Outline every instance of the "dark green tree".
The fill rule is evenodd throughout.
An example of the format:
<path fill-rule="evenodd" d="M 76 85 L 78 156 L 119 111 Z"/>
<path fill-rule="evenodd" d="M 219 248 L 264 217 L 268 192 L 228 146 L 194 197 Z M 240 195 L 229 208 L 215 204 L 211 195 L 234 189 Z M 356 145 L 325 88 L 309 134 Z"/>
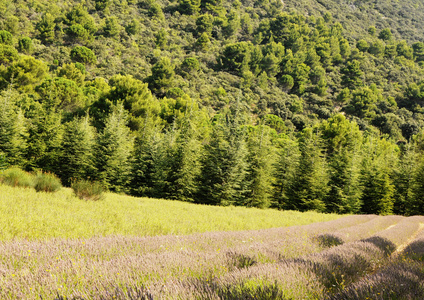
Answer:
<path fill-rule="evenodd" d="M 128 121 L 127 113 L 121 103 L 113 107 L 111 113 L 106 120 L 104 129 L 98 136 L 96 151 L 97 166 L 97 178 L 108 189 L 115 192 L 127 192 L 131 177 L 132 155 L 134 144 L 134 138 L 130 130 L 126 125 Z"/>
<path fill-rule="evenodd" d="M 93 179 L 96 172 L 95 163 L 95 147 L 96 143 L 95 130 L 90 124 L 89 118 L 88 114 L 86 117 L 73 119 L 73 120 L 65 125 L 64 134 L 61 149 L 60 166 L 61 164 L 60 172 L 60 176 L 63 183 L 64 184 L 69 186 L 73 180 L 82 180 Z"/>
<path fill-rule="evenodd" d="M 248 152 L 246 143 L 244 130 L 240 127 L 240 113 L 237 107 L 234 111 L 226 113 L 220 116 L 213 128 L 209 141 L 205 146 L 205 155 L 202 161 L 202 169 L 200 177 L 199 192 L 196 198 L 196 202 L 215 205 L 220 205 L 243 204 L 246 191 L 246 178 L 248 165 L 247 162 Z"/>
<path fill-rule="evenodd" d="M 374 136 L 370 136 L 365 140 L 363 152 L 368 154 L 362 158 L 363 160 L 361 170 L 360 182 L 362 189 L 362 194 L 361 199 L 362 205 L 361 212 L 369 214 L 391 214 L 393 211 L 393 205 L 394 201 L 393 197 L 395 188 L 392 178 L 392 174 L 393 166 L 396 166 L 397 162 L 397 157 L 395 145 L 383 139 Z"/>
<path fill-rule="evenodd" d="M 323 122 L 320 126 L 327 156 L 329 175 L 329 180 L 328 185 L 330 190 L 325 200 L 327 211 L 339 213 L 356 213 L 360 210 L 361 204 L 360 200 L 361 196 L 361 189 L 359 185 L 361 155 L 360 150 L 362 139 L 362 135 L 356 123 L 348 121 L 343 115 L 339 114 Z"/>
<path fill-rule="evenodd" d="M 276 159 L 274 148 L 271 142 L 271 130 L 268 126 L 260 125 L 253 128 L 248 137 L 248 147 L 249 151 L 248 160 L 248 167 L 246 179 L 248 183 L 248 190 L 243 205 L 249 207 L 268 208 L 271 204 L 272 189 L 274 181 L 273 174 L 274 176 L 275 157 Z"/>
<path fill-rule="evenodd" d="M 96 64 L 97 60 L 96 56 L 92 50 L 86 47 L 82 46 L 77 46 L 72 49 L 70 53 L 70 57 L 73 61 L 89 65 Z"/>
<path fill-rule="evenodd" d="M 5 30 L 0 30 L 0 44 L 9 45 L 13 45 L 13 35 L 9 32 Z"/>
<path fill-rule="evenodd" d="M 37 23 L 36 28 L 38 30 L 39 34 L 39 38 L 45 43 L 50 43 L 54 41 L 55 35 L 55 25 L 53 16 L 49 13 L 45 13 L 42 17 L 40 21 Z"/>
<path fill-rule="evenodd" d="M 300 154 L 298 167 L 296 171 L 295 180 L 291 185 L 288 194 L 288 200 L 285 204 L 285 209 L 293 209 L 301 211 L 313 210 L 320 211 L 326 211 L 325 200 L 328 193 L 328 170 L 323 149 L 321 134 L 316 127 L 315 131 L 311 128 L 305 128 L 302 132 L 299 138 L 299 146 Z"/>
<path fill-rule="evenodd" d="M 146 80 L 148 84 L 149 88 L 155 96 L 161 97 L 165 96 L 167 90 L 171 85 L 173 81 L 174 75 L 174 67 L 171 62 L 171 60 L 167 57 L 162 57 L 152 68 L 152 75 L 147 78 Z"/>
<path fill-rule="evenodd" d="M 356 60 L 355 60 L 348 62 L 345 67 L 341 69 L 341 73 L 343 74 L 342 79 L 342 84 L 347 87 L 351 89 L 358 87 L 363 85 L 362 79 L 363 73 L 360 68 L 360 62 Z"/>
<path fill-rule="evenodd" d="M 16 99 L 19 95 L 11 90 L 7 90 L 0 95 L 0 152 L 5 164 L 24 167 L 26 162 L 24 158 L 27 146 L 26 140 L 27 136 L 26 120 L 20 109 L 15 105 Z"/>

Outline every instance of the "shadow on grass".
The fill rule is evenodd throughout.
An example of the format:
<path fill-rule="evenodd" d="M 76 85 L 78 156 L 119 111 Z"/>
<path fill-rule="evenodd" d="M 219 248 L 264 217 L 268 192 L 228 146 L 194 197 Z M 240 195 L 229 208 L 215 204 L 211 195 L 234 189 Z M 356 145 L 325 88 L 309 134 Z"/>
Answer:
<path fill-rule="evenodd" d="M 344 242 L 341 238 L 332 234 L 321 234 L 316 236 L 312 239 L 315 241 L 322 247 L 328 248 L 330 247 L 342 245 Z"/>

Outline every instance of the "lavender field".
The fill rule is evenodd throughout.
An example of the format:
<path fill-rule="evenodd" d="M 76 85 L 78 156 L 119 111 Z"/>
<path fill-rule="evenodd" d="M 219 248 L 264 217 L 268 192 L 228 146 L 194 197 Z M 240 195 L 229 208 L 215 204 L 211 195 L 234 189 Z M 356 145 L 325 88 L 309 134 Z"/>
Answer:
<path fill-rule="evenodd" d="M 0 243 L 0 299 L 7 299 L 420 299 L 424 298 L 423 278 L 424 274 L 424 217 L 359 215 L 345 217 L 332 221 L 291 227 L 231 232 L 211 232 L 180 236 L 170 235 L 151 237 L 135 237 L 113 236 L 82 239 L 51 239 L 43 241 L 13 240 Z"/>

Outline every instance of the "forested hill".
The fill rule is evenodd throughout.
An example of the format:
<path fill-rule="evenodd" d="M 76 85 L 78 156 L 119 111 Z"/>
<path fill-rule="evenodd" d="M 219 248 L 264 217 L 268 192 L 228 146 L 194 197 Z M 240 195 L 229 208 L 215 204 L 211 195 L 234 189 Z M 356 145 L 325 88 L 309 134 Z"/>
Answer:
<path fill-rule="evenodd" d="M 422 1 L 359 1 L 347 3 L 327 0 L 273 1 L 180 0 L 171 2 L 134 0 L 124 1 L 101 0 L 91 1 L 0 1 L 0 72 L 0 169 L 15 165 L 27 170 L 42 170 L 56 173 L 65 185 L 86 178 L 100 182 L 111 191 L 218 205 L 236 205 L 347 213 L 415 214 L 424 212 L 423 190 L 424 152 L 424 46 L 421 26 L 424 14 Z"/>
<path fill-rule="evenodd" d="M 305 15 L 320 15 L 324 16 L 328 12 L 332 14 L 335 19 L 340 22 L 350 36 L 357 39 L 361 38 L 369 27 L 374 26 L 379 29 L 390 28 L 393 34 L 399 39 L 404 39 L 410 42 L 424 41 L 424 33 L 422 29 L 422 24 L 424 24 L 424 2 L 420 0 L 406 0 L 402 1 L 390 0 L 377 1 L 367 0 L 348 1 L 336 0 L 291 0 L 283 2 L 286 8 L 296 9 L 299 12 Z"/>

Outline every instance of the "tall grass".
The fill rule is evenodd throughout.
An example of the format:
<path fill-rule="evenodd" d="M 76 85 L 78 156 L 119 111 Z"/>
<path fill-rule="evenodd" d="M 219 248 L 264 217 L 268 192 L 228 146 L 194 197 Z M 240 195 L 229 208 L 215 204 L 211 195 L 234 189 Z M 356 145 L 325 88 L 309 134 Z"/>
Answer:
<path fill-rule="evenodd" d="M 302 213 L 291 211 L 264 210 L 252 208 L 236 207 L 220 207 L 196 205 L 184 202 L 132 197 L 106 193 L 103 201 L 86 201 L 78 199 L 69 188 L 64 188 L 53 194 L 38 193 L 32 189 L 23 189 L 0 185 L 0 240 L 7 240 L 19 238 L 32 239 L 59 238 L 86 238 L 95 236 L 118 235 L 149 236 L 171 234 L 181 235 L 199 232 L 216 231 L 245 230 L 300 225 L 337 219 L 342 217 L 334 214 Z"/>
<path fill-rule="evenodd" d="M 27 188 L 30 187 L 34 187 L 34 175 L 24 171 L 17 167 L 14 167 L 10 168 L 0 172 L 0 183 L 14 187 L 23 187 Z"/>
<path fill-rule="evenodd" d="M 55 192 L 61 189 L 62 185 L 60 179 L 55 175 L 51 173 L 45 173 L 41 172 L 36 175 L 34 182 L 35 181 L 34 187 L 37 192 L 43 191 L 44 192 Z"/>
<path fill-rule="evenodd" d="M 71 187 L 77 197 L 83 200 L 88 200 L 97 201 L 103 199 L 104 195 L 104 187 L 98 182 L 93 182 L 86 180 L 81 180 L 77 181 L 73 181 L 71 185 Z"/>

